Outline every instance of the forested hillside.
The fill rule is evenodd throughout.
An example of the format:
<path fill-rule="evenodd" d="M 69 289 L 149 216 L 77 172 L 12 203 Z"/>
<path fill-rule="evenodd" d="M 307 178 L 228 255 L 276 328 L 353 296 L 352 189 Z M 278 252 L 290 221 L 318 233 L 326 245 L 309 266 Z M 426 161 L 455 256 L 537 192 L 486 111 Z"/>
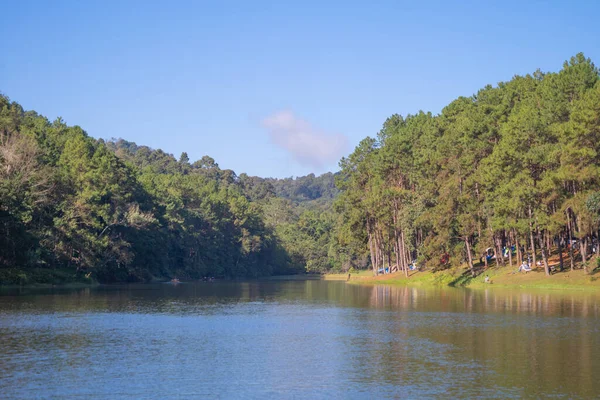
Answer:
<path fill-rule="evenodd" d="M 208 276 L 227 278 L 372 267 L 376 272 L 387 267 L 406 271 L 415 258 L 420 265 L 435 269 L 466 263 L 471 270 L 484 253 L 506 254 L 504 248 L 516 249 L 497 261 L 513 264 L 528 256 L 543 263 L 548 274 L 548 254 L 568 249 L 567 267 L 583 260 L 587 272 L 593 269 L 588 261 L 597 246 L 600 209 L 600 87 L 598 69 L 580 53 L 555 73 L 537 72 L 484 88 L 473 96 L 457 98 L 437 115 L 426 113 L 389 117 L 375 138 L 366 137 L 349 157 L 341 159 L 341 173 L 283 179 L 261 178 L 220 168 L 210 156 L 191 163 L 186 152 L 179 157 L 120 139 L 107 141 L 90 138 L 83 129 L 58 119 L 53 122 L 0 95 L 0 283 L 88 281 L 144 281 L 174 277 L 197 279 Z"/>
<path fill-rule="evenodd" d="M 101 282 L 138 281 L 175 277 L 194 279 L 210 276 L 225 278 L 262 276 L 276 274 L 304 272 L 307 264 L 314 271 L 329 270 L 332 266 L 319 241 L 324 234 L 321 214 L 298 206 L 295 202 L 275 197 L 277 181 L 237 175 L 232 171 L 220 169 L 214 160 L 206 156 L 192 164 L 185 153 L 177 160 L 171 155 L 123 140 L 105 141 L 91 138 L 79 126 L 68 126 L 60 119 L 52 122 L 32 111 L 24 111 L 20 105 L 1 95 L 0 100 L 0 202 L 0 283 L 59 282 L 96 280 Z M 310 200 L 319 200 L 318 185 L 304 185 L 301 178 L 288 181 L 287 187 L 297 197 L 310 193 Z M 311 176 L 309 182 L 321 179 Z"/>
<path fill-rule="evenodd" d="M 338 203 L 345 222 L 344 229 L 369 248 L 372 266 L 377 270 L 389 265 L 405 271 L 415 257 L 424 265 L 437 268 L 465 262 L 471 269 L 488 248 L 495 253 L 500 264 L 518 262 L 529 254 L 533 263 L 542 262 L 548 275 L 548 253 L 569 249 L 569 258 L 562 263 L 572 268 L 575 262 L 583 261 L 587 272 L 596 266 L 588 262 L 598 237 L 600 200 L 600 86 L 597 67 L 581 53 L 567 61 L 558 73 L 536 72 L 530 75 L 514 77 L 511 81 L 485 87 L 472 97 L 461 97 L 452 102 L 437 116 L 423 112 L 408 116 L 393 115 L 386 121 L 376 138 L 365 138 L 352 154 L 341 161 L 343 193 Z M 514 247 L 517 253 L 507 252 L 507 259 L 500 256 L 504 247 Z"/>

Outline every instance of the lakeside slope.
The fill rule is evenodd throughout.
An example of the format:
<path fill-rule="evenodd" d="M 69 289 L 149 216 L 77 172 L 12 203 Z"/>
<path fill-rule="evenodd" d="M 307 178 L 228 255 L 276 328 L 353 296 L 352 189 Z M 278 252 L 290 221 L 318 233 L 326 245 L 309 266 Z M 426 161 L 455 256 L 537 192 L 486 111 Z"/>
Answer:
<path fill-rule="evenodd" d="M 582 269 L 578 268 L 571 271 L 569 267 L 563 271 L 557 271 L 549 276 L 545 275 L 543 268 L 539 267 L 528 273 L 518 272 L 516 267 L 490 267 L 486 270 L 482 270 L 477 276 L 472 277 L 469 270 L 461 266 L 437 272 L 425 271 L 411 271 L 408 278 L 401 271 L 389 274 L 374 276 L 371 271 L 361 271 L 357 274 L 352 273 L 349 281 L 348 274 L 328 274 L 323 277 L 328 280 L 344 280 L 354 284 L 392 284 L 409 285 L 470 287 L 474 288 L 493 287 L 507 287 L 553 289 L 600 290 L 600 275 L 597 271 L 590 275 L 585 273 Z M 490 277 L 490 283 L 484 282 L 486 276 Z"/>

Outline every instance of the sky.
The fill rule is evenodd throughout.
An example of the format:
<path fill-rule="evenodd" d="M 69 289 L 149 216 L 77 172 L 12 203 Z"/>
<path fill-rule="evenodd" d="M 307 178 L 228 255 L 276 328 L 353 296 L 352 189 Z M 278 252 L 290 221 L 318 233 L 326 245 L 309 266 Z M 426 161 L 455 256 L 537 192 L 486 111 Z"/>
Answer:
<path fill-rule="evenodd" d="M 413 114 L 421 110 L 437 113 L 456 97 L 474 95 L 480 88 L 535 71 L 559 71 L 564 61 L 581 51 L 600 66 L 600 2 L 596 1 L 325 1 L 226 1 L 32 1 L 22 0 L 3 3 L 0 15 L 0 92 L 29 110 L 34 110 L 52 120 L 60 116 L 70 125 L 78 125 L 95 138 L 122 138 L 178 156 L 187 151 L 191 162 L 209 154 L 223 169 L 265 177 L 286 177 L 337 171 L 340 157 L 348 155 L 363 138 L 376 135 L 386 118 L 393 114 Z"/>

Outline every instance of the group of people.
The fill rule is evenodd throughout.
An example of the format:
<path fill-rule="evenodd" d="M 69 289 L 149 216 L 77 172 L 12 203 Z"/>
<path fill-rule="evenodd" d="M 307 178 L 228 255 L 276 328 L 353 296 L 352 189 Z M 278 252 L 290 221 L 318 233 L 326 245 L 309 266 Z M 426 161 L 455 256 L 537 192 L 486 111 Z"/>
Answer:
<path fill-rule="evenodd" d="M 502 251 L 503 253 L 503 257 L 505 258 L 509 258 L 509 253 L 511 253 L 513 255 L 517 254 L 516 253 L 516 247 L 517 246 L 513 245 L 509 247 L 507 246 L 503 247 Z"/>
<path fill-rule="evenodd" d="M 482 256 L 479 261 L 483 262 L 484 257 L 489 261 L 496 259 L 496 254 L 494 249 L 490 247 L 491 248 L 487 248 L 485 252 Z M 514 245 L 509 247 L 507 246 L 502 247 L 502 257 L 505 258 L 509 258 L 509 253 L 515 254 L 516 252 L 516 248 Z"/>
<path fill-rule="evenodd" d="M 526 272 L 532 271 L 532 269 L 529 263 L 525 260 L 524 259 L 522 263 L 519 267 L 519 268 L 518 272 L 523 272 L 528 273 Z"/>

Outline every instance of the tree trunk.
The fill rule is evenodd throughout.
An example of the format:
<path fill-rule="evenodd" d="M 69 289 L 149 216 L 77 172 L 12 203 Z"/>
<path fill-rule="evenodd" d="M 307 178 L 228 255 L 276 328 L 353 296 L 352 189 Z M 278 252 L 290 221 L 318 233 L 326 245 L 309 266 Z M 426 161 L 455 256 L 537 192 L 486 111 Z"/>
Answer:
<path fill-rule="evenodd" d="M 399 250 L 399 252 L 398 256 L 400 260 L 402 267 L 402 271 L 406 277 L 407 275 L 408 277 L 408 266 L 406 262 L 404 251 L 404 246 L 402 238 L 402 234 L 401 231 L 397 238 Z"/>
<path fill-rule="evenodd" d="M 400 258 L 399 260 L 400 255 L 400 251 L 398 243 L 398 234 L 396 229 L 394 229 L 394 244 L 395 262 L 396 262 L 395 266 L 395 270 L 398 271 L 400 270 Z"/>
<path fill-rule="evenodd" d="M 538 225 L 537 224 L 537 217 L 536 220 L 536 226 L 535 226 L 539 244 L 540 246 L 542 259 L 546 276 L 550 276 L 550 272 L 549 269 L 547 256 L 546 251 L 546 247 L 544 241 L 543 235 L 540 230 Z"/>
<path fill-rule="evenodd" d="M 494 235 L 495 247 L 496 257 L 496 261 L 497 265 L 504 266 L 504 262 L 502 250 L 502 240 L 498 235 Z"/>
<path fill-rule="evenodd" d="M 516 231 L 514 231 L 515 243 L 516 248 L 517 252 L 517 264 L 520 265 L 522 264 L 523 260 L 519 242 L 518 239 L 518 235 Z"/>
<path fill-rule="evenodd" d="M 407 256 L 407 252 L 404 234 L 402 230 L 400 233 L 400 238 L 402 251 L 402 255 L 405 267 L 404 269 L 405 275 L 407 278 L 408 276 L 408 271 L 409 273 L 408 267 L 410 264 L 410 260 L 408 260 Z"/>
<path fill-rule="evenodd" d="M 377 275 L 376 260 L 375 261 L 374 248 L 372 234 L 370 233 L 368 233 L 368 240 L 370 252 L 370 256 L 373 270 L 374 274 Z"/>
<path fill-rule="evenodd" d="M 508 240 L 509 238 L 507 245 L 508 249 L 508 253 L 509 265 L 512 269 L 513 266 L 512 257 L 512 247 L 511 249 L 512 243 L 512 238 L 510 232 L 508 234 Z"/>
<path fill-rule="evenodd" d="M 586 234 L 581 240 L 580 247 L 580 251 L 582 256 L 583 266 L 584 270 L 586 274 L 590 274 L 591 270 L 588 268 L 587 257 L 588 238 Z"/>
<path fill-rule="evenodd" d="M 474 268 L 473 263 L 472 257 L 471 250 L 470 242 L 468 237 L 465 237 L 465 243 L 468 257 L 468 261 L 469 267 L 471 271 L 472 276 L 475 276 Z"/>
<path fill-rule="evenodd" d="M 559 267 L 561 272 L 563 271 L 564 267 L 564 263 L 563 256 L 562 251 L 563 253 L 563 248 L 562 244 L 563 238 L 559 236 L 558 240 L 558 244 L 559 262 Z"/>
<path fill-rule="evenodd" d="M 536 258 L 535 248 L 535 244 L 533 232 L 532 217 L 532 213 L 531 206 L 529 206 L 529 218 L 530 238 L 530 244 L 531 246 L 533 267 L 535 267 L 537 263 Z"/>
<path fill-rule="evenodd" d="M 403 254 L 403 248 L 401 242 L 400 232 L 397 231 L 399 230 L 395 230 L 396 241 L 397 255 L 397 262 L 399 270 L 403 271 L 404 273 L 405 266 Z"/>
<path fill-rule="evenodd" d="M 397 259 L 398 269 L 404 273 L 405 273 L 405 267 L 403 253 L 403 249 L 401 245 L 400 237 L 400 233 L 396 232 L 396 239 L 397 255 Z"/>
<path fill-rule="evenodd" d="M 406 242 L 406 238 L 403 231 L 401 233 L 403 246 L 404 250 L 404 254 L 405 260 L 407 267 L 407 269 L 409 265 L 412 264 L 411 253 L 410 255 L 410 250 Z"/>
<path fill-rule="evenodd" d="M 542 247 L 541 252 L 543 262 L 544 266 L 545 274 L 548 276 L 550 276 L 550 272 L 549 267 L 548 260 L 545 247 Z"/>
<path fill-rule="evenodd" d="M 397 216 L 398 206 L 396 201 L 394 201 L 394 208 L 392 216 L 393 216 L 394 237 L 393 242 L 396 255 L 396 270 L 400 270 L 400 253 L 399 238 L 398 225 Z"/>
<path fill-rule="evenodd" d="M 567 209 L 567 219 L 568 237 L 569 241 L 568 242 L 567 247 L 569 251 L 570 263 L 570 268 L 572 272 L 574 269 L 574 261 L 572 237 L 572 227 L 570 215 L 570 209 Z"/>
<path fill-rule="evenodd" d="M 380 231 L 376 230 L 375 237 L 376 238 L 375 243 L 375 255 L 378 274 L 381 267 L 381 261 L 382 263 L 381 256 L 381 250 L 380 243 L 379 232 Z"/>

